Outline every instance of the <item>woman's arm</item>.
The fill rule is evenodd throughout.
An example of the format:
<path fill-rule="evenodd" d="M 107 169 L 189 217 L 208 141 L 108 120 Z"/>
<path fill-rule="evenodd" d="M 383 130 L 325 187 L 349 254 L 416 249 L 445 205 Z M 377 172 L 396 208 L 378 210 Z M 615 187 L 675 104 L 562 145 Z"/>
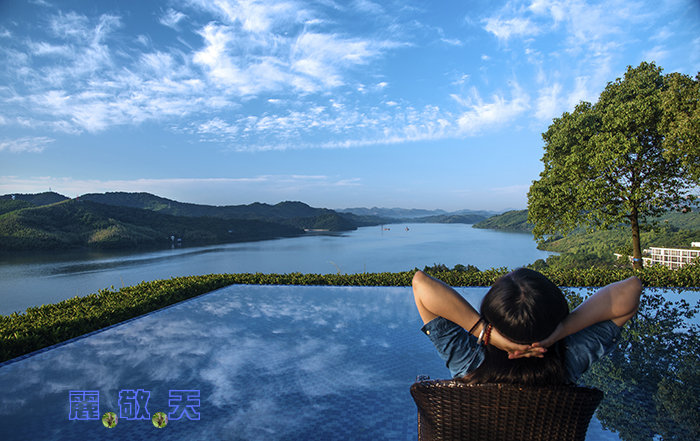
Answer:
<path fill-rule="evenodd" d="M 417 271 L 413 278 L 412 283 L 415 302 L 423 322 L 427 323 L 439 316 L 451 321 L 468 331 L 479 321 L 480 315 L 457 291 L 440 281 L 433 278 L 421 271 Z M 541 356 L 544 349 L 514 343 L 504 337 L 496 330 L 492 328 L 490 342 L 494 346 L 511 354 L 518 352 L 523 356 Z M 475 336 L 480 335 L 484 325 L 480 324 L 474 331 Z"/>
<path fill-rule="evenodd" d="M 417 271 L 412 280 L 414 299 L 420 315 L 425 324 L 439 316 L 447 319 L 457 324 L 467 330 L 471 329 L 479 319 L 479 313 L 458 293 L 451 287 L 439 280 L 435 279 L 421 271 Z"/>
<path fill-rule="evenodd" d="M 557 341 L 562 339 L 594 324 L 611 319 L 618 326 L 622 326 L 637 313 L 642 289 L 642 285 L 639 279 L 633 276 L 627 279 L 607 285 L 588 298 L 565 318 L 548 338 L 540 342 L 534 343 L 532 347 L 549 347 Z"/>

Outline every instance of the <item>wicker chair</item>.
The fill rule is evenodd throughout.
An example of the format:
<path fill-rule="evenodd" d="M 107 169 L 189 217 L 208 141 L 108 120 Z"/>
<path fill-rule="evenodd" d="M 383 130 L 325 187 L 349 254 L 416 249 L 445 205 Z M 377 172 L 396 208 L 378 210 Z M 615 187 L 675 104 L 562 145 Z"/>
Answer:
<path fill-rule="evenodd" d="M 471 385 L 452 380 L 419 380 L 411 386 L 410 390 L 418 409 L 418 441 L 439 440 L 486 440 L 490 441 L 545 440 L 584 440 L 591 417 L 603 397 L 603 392 L 592 388 L 569 386 L 539 387 L 499 384 L 489 384 Z"/>

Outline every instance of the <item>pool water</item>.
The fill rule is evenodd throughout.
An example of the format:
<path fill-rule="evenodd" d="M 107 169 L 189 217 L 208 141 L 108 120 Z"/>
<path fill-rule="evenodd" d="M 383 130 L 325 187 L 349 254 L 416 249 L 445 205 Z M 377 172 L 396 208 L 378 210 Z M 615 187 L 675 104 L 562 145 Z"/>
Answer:
<path fill-rule="evenodd" d="M 408 390 L 417 375 L 428 375 L 432 378 L 449 378 L 449 373 L 428 340 L 419 330 L 421 325 L 410 287 L 322 287 L 233 285 L 175 305 L 0 366 L 0 440 L 149 439 L 296 440 L 416 440 L 416 409 Z M 199 391 L 199 406 L 189 407 L 199 413 L 199 420 L 193 419 L 194 411 L 170 422 L 163 428 L 156 428 L 150 420 L 119 419 L 115 428 L 106 428 L 100 420 L 71 420 L 70 391 L 99 391 L 99 416 L 111 411 L 120 416 L 119 393 L 125 389 L 151 392 L 144 407 L 151 416 L 157 412 L 171 413 L 170 390 Z M 616 432 L 604 429 L 594 417 L 586 439 L 618 440 Z M 462 288 L 458 289 L 472 304 L 478 304 L 487 288 Z"/>

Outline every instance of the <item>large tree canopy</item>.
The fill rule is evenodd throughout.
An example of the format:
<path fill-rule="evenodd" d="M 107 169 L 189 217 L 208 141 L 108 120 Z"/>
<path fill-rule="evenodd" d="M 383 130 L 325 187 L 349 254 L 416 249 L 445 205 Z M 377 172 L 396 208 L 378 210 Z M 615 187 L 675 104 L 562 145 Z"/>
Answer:
<path fill-rule="evenodd" d="M 693 202 L 700 177 L 700 135 L 699 74 L 696 79 L 676 73 L 663 76 L 661 68 L 652 63 L 643 63 L 636 67 L 628 67 L 624 77 L 608 84 L 595 104 L 580 102 L 571 113 L 566 112 L 559 118 L 555 118 L 543 136 L 545 144 L 543 157 L 544 169 L 539 180 L 534 181 L 528 194 L 528 221 L 534 225 L 534 233 L 538 240 L 549 234 L 565 234 L 577 227 L 602 228 L 624 224 L 631 225 L 633 254 L 635 267 L 641 267 L 640 226 L 644 226 L 649 218 L 671 209 L 683 209 Z"/>

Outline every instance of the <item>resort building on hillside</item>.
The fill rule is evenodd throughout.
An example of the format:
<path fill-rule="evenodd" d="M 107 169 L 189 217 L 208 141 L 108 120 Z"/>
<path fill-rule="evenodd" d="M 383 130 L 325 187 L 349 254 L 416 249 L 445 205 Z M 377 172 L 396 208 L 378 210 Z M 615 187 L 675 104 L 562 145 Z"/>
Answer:
<path fill-rule="evenodd" d="M 652 247 L 644 250 L 644 254 L 648 255 L 648 257 L 643 257 L 644 264 L 647 265 L 659 264 L 664 265 L 672 269 L 677 269 L 700 257 L 700 242 L 692 242 L 691 245 L 692 249 L 686 248 L 672 248 Z"/>

